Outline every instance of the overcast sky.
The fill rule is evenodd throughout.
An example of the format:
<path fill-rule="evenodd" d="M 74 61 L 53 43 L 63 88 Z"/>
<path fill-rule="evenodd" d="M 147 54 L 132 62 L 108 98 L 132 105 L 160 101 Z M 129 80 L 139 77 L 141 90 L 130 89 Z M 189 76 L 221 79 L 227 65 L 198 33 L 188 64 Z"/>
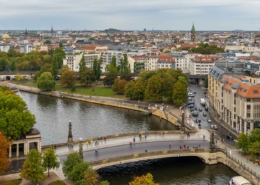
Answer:
<path fill-rule="evenodd" d="M 108 28 L 114 28 L 124 30 L 142 30 L 145 28 L 148 30 L 190 30 L 194 21 L 196 30 L 232 30 L 236 29 L 249 30 L 260 30 L 260 0 L 0 0 L 0 30 L 19 29 L 50 29 L 52 24 L 55 30 L 73 29 L 88 30 L 102 30 Z"/>

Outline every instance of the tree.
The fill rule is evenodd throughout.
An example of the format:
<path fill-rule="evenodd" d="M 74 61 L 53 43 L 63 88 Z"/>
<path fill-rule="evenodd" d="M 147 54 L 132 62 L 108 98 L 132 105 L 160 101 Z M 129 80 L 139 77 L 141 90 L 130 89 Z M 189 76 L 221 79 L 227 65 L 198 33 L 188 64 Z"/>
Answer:
<path fill-rule="evenodd" d="M 153 76 L 148 80 L 145 92 L 145 99 L 148 100 L 156 101 L 158 100 L 162 100 L 162 92 L 161 94 L 162 88 L 162 79 L 158 76 Z"/>
<path fill-rule="evenodd" d="M 141 74 L 140 72 L 138 76 L 144 81 L 145 81 L 149 80 L 152 76 L 156 75 L 156 72 L 154 71 L 142 71 Z"/>
<path fill-rule="evenodd" d="M 9 162 L 7 156 L 7 152 L 9 148 L 10 144 L 7 140 L 3 133 L 1 131 L 0 133 L 0 174 L 1 174 L 6 170 L 7 170 L 9 166 Z"/>
<path fill-rule="evenodd" d="M 99 176 L 95 170 L 91 169 L 87 170 L 84 174 L 84 180 L 85 184 L 90 185 L 97 185 L 99 180 Z"/>
<path fill-rule="evenodd" d="M 85 72 L 87 68 L 86 69 L 86 64 L 84 56 L 84 54 L 83 54 L 79 64 L 79 73 L 80 83 L 82 84 L 86 84 Z"/>
<path fill-rule="evenodd" d="M 204 87 L 207 88 L 208 88 L 208 78 L 206 78 L 204 82 Z"/>
<path fill-rule="evenodd" d="M 95 59 L 93 63 L 93 69 L 95 76 L 96 80 L 100 80 L 100 74 L 101 76 L 100 67 L 100 60 Z"/>
<path fill-rule="evenodd" d="M 110 74 L 117 74 L 116 59 L 116 58 L 114 55 L 111 60 L 111 63 L 107 65 L 106 66 L 106 71 Z"/>
<path fill-rule="evenodd" d="M 134 87 L 135 89 L 135 82 L 133 81 L 131 81 L 127 83 L 125 87 L 124 93 L 125 97 L 129 98 L 132 99 L 130 98 L 135 98 L 135 94 L 134 89 L 135 91 Z"/>
<path fill-rule="evenodd" d="M 63 43 L 61 42 L 59 42 L 59 47 L 62 48 L 63 48 Z"/>
<path fill-rule="evenodd" d="M 250 143 L 249 150 L 248 150 L 252 155 L 253 156 L 258 155 L 256 154 L 260 154 L 260 141 L 255 141 L 257 142 Z"/>
<path fill-rule="evenodd" d="M 95 80 L 95 75 L 92 69 L 90 69 L 86 68 L 85 71 L 84 70 L 81 74 L 81 78 L 80 76 L 81 80 L 81 84 L 82 83 L 86 85 L 91 85 Z"/>
<path fill-rule="evenodd" d="M 101 185 L 110 185 L 110 184 L 106 179 L 106 181 L 102 181 L 98 184 Z"/>
<path fill-rule="evenodd" d="M 182 82 L 178 81 L 174 84 L 173 89 L 173 91 L 172 100 L 175 105 L 178 106 L 178 107 L 187 102 L 188 95 L 187 94 L 187 89 L 185 85 Z"/>
<path fill-rule="evenodd" d="M 57 61 L 57 65 L 58 69 L 60 69 L 63 63 L 63 59 L 64 59 L 66 55 L 63 49 L 64 48 L 58 47 L 57 48 L 56 47 L 54 51 L 53 58 L 55 58 Z"/>
<path fill-rule="evenodd" d="M 61 82 L 62 86 L 70 88 L 74 88 L 75 86 L 76 81 L 77 77 L 77 76 L 76 72 L 75 72 L 71 70 L 66 70 L 62 72 L 61 78 Z"/>
<path fill-rule="evenodd" d="M 112 86 L 114 82 L 115 79 L 117 79 L 117 75 L 116 74 L 112 74 L 110 73 L 108 74 L 107 74 L 104 80 L 104 82 L 103 82 L 105 86 Z"/>
<path fill-rule="evenodd" d="M 133 181 L 129 182 L 129 185 L 159 185 L 159 184 L 154 182 L 152 174 L 148 173 L 147 174 L 139 177 L 135 177 L 135 179 Z"/>
<path fill-rule="evenodd" d="M 56 78 L 57 74 L 58 76 L 59 63 L 59 59 L 57 55 L 55 55 L 53 56 L 52 65 L 52 73 L 55 78 Z"/>
<path fill-rule="evenodd" d="M 186 89 L 188 86 L 188 82 L 184 76 L 178 76 L 178 81 L 182 83 L 184 86 L 185 84 Z"/>
<path fill-rule="evenodd" d="M 75 165 L 80 164 L 78 163 L 82 163 L 84 162 L 82 158 L 78 153 L 74 152 L 70 154 L 69 154 L 67 158 L 64 162 L 62 169 L 65 176 L 65 177 L 69 177 Z"/>
<path fill-rule="evenodd" d="M 124 90 L 127 83 L 127 81 L 125 80 L 117 79 L 116 78 L 112 87 L 113 91 L 119 94 L 124 94 Z"/>
<path fill-rule="evenodd" d="M 21 97 L 20 97 L 16 95 L 10 91 L 1 89 L 3 90 L 0 90 L 0 124 L 0 129 L 8 140 L 12 139 L 14 140 L 18 139 L 23 135 L 24 135 L 32 128 L 35 123 L 35 116 L 31 114 L 29 110 L 26 110 L 26 104 Z"/>
<path fill-rule="evenodd" d="M 256 129 L 252 130 L 249 136 L 250 143 L 254 143 L 255 142 L 260 141 L 260 129 Z"/>
<path fill-rule="evenodd" d="M 37 87 L 42 90 L 53 90 L 55 87 L 55 82 L 53 77 L 50 72 L 45 72 L 43 73 L 42 73 L 40 77 L 37 80 Z"/>
<path fill-rule="evenodd" d="M 43 180 L 47 177 L 44 174 L 44 168 L 42 165 L 42 157 L 40 153 L 37 150 L 33 149 L 31 150 L 30 150 L 27 158 L 23 165 L 23 169 L 21 172 L 21 177 L 27 180 L 29 180 L 34 183 L 36 183 L 41 180 Z"/>
<path fill-rule="evenodd" d="M 122 60 L 121 58 L 120 65 L 120 70 L 119 71 L 121 75 L 130 73 L 130 69 L 128 61 L 128 57 L 127 54 L 124 54 L 124 56 Z"/>
<path fill-rule="evenodd" d="M 134 92 L 134 97 L 140 99 L 138 100 L 143 99 L 144 99 L 145 95 L 145 87 L 146 89 L 145 82 L 140 78 L 139 78 L 135 81 Z"/>
<path fill-rule="evenodd" d="M 60 164 L 58 161 L 57 155 L 55 153 L 54 149 L 50 148 L 48 148 L 44 151 L 43 156 L 43 161 L 42 165 L 45 169 L 46 170 L 47 168 L 48 172 L 48 177 L 49 175 L 49 169 L 55 168 L 59 168 Z"/>
<path fill-rule="evenodd" d="M 52 43 L 51 42 L 50 40 L 45 40 L 44 44 L 48 45 Z"/>
<path fill-rule="evenodd" d="M 238 136 L 238 141 L 236 147 L 240 149 L 242 149 L 243 153 L 247 153 L 248 151 L 249 146 L 250 142 L 249 143 L 249 138 L 246 134 L 242 133 Z"/>
<path fill-rule="evenodd" d="M 163 77 L 162 94 L 168 101 L 172 101 L 173 86 L 176 82 L 176 79 L 171 76 L 168 76 L 164 78 Z"/>
<path fill-rule="evenodd" d="M 7 59 L 4 58 L 0 58 L 0 71 L 4 71 L 8 69 L 8 63 Z"/>

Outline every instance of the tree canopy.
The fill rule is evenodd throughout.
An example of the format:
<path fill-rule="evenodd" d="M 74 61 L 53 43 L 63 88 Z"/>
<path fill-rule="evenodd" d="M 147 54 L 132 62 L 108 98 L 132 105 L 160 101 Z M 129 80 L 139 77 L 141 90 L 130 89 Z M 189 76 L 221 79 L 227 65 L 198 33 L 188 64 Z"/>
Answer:
<path fill-rule="evenodd" d="M 77 76 L 76 72 L 75 72 L 71 70 L 65 70 L 62 72 L 61 79 L 61 85 L 64 87 L 72 88 L 75 87 L 76 82 L 77 78 Z"/>
<path fill-rule="evenodd" d="M 30 113 L 30 111 L 26 109 L 26 105 L 22 98 L 21 98 L 10 91 L 6 90 L 2 90 L 4 89 L 2 87 L 0 90 L 0 124 L 0 131 L 2 131 L 6 138 L 15 140 L 18 139 L 23 135 L 24 135 L 32 128 L 35 123 L 35 117 L 34 115 Z"/>
<path fill-rule="evenodd" d="M 10 144 L 10 142 L 8 142 L 6 138 L 2 132 L 0 132 L 0 174 L 1 174 L 6 170 L 7 170 L 9 166 L 9 162 L 7 156 L 7 152 L 9 148 Z"/>
<path fill-rule="evenodd" d="M 42 73 L 40 77 L 37 80 L 37 87 L 42 90 L 53 90 L 55 87 L 55 82 L 53 77 L 51 73 L 49 72 L 46 72 Z"/>
<path fill-rule="evenodd" d="M 20 175 L 21 175 L 21 177 L 34 183 L 38 183 L 37 182 L 45 179 L 46 177 L 44 174 L 44 168 L 42 165 L 42 157 L 40 153 L 37 150 L 33 149 L 31 150 L 30 150 L 26 160 L 23 165 L 23 168 Z"/>
<path fill-rule="evenodd" d="M 205 54 L 214 54 L 224 52 L 224 49 L 222 48 L 217 47 L 217 45 L 207 45 L 209 44 L 200 43 L 197 48 L 192 48 L 191 51 L 196 53 Z"/>
<path fill-rule="evenodd" d="M 55 153 L 54 149 L 50 148 L 48 148 L 44 151 L 43 156 L 43 161 L 42 165 L 45 169 L 46 170 L 47 168 L 48 172 L 48 177 L 49 175 L 49 169 L 55 168 L 59 168 L 60 164 L 58 161 L 58 157 Z"/>
<path fill-rule="evenodd" d="M 129 182 L 129 185 L 159 185 L 159 184 L 154 182 L 152 174 L 148 173 L 145 175 L 135 177 L 133 181 Z"/>

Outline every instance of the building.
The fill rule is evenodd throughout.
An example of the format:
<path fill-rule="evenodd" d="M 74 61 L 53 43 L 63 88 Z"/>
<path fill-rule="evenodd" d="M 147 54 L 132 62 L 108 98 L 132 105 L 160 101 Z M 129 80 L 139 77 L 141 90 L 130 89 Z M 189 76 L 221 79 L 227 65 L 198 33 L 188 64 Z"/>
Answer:
<path fill-rule="evenodd" d="M 4 44 L 0 44 L 0 52 L 8 52 L 10 48 L 10 45 Z"/>
<path fill-rule="evenodd" d="M 2 41 L 5 43 L 10 43 L 10 39 L 11 39 L 9 35 L 8 34 L 4 34 L 2 37 Z"/>
<path fill-rule="evenodd" d="M 231 62 L 224 65 L 221 63 L 217 63 L 210 71 L 208 78 L 208 90 L 209 100 L 210 104 L 215 111 L 217 116 L 227 124 L 231 126 L 234 130 L 248 134 L 251 131 L 256 128 L 260 128 L 260 88 L 259 84 L 260 81 L 258 76 L 245 76 L 246 67 L 251 64 L 240 62 Z M 251 75 L 253 71 L 259 70 L 259 65 L 252 65 L 249 70 Z"/>
<path fill-rule="evenodd" d="M 79 65 L 81 58 L 82 60 L 83 53 L 79 54 L 70 54 L 66 55 L 65 59 L 63 59 L 63 65 L 67 65 L 71 71 L 72 70 L 78 72 L 79 70 Z"/>
<path fill-rule="evenodd" d="M 214 65 L 214 62 L 223 57 L 219 56 L 209 55 L 198 55 L 191 59 L 189 67 L 189 73 L 192 75 L 208 75 L 210 70 Z"/>
<path fill-rule="evenodd" d="M 191 31 L 191 41 L 194 42 L 195 42 L 195 39 L 196 35 L 194 23 L 193 23 Z"/>
<path fill-rule="evenodd" d="M 32 51 L 36 50 L 36 49 L 33 45 L 29 44 L 21 44 L 20 47 L 20 53 L 25 53 L 26 54 L 31 52 Z"/>

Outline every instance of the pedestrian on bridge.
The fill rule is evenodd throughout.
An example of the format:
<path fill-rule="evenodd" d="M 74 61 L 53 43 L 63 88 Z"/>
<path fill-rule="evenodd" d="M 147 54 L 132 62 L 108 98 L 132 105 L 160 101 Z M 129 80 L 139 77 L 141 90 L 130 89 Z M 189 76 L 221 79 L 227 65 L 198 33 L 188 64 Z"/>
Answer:
<path fill-rule="evenodd" d="M 169 143 L 169 147 L 171 150 L 171 143 Z"/>
<path fill-rule="evenodd" d="M 133 138 L 133 142 L 135 143 L 135 138 Z"/>

